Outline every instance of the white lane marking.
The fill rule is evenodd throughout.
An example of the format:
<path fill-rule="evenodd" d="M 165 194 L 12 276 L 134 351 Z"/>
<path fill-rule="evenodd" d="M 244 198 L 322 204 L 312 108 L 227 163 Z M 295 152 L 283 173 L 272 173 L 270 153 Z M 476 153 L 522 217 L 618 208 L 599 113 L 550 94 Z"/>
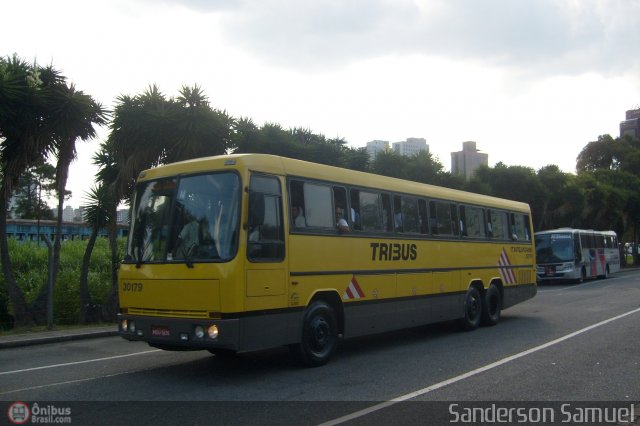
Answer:
<path fill-rule="evenodd" d="M 544 286 L 542 290 L 540 286 L 538 286 L 538 292 L 543 294 L 546 293 L 551 293 L 561 291 L 565 291 L 577 289 L 581 289 L 585 287 L 590 285 L 595 284 L 603 288 L 609 285 L 608 283 L 617 280 L 621 277 L 610 277 L 604 282 L 601 280 L 594 280 L 586 281 L 582 283 L 569 286 L 565 286 L 558 288 L 545 288 Z"/>
<path fill-rule="evenodd" d="M 137 370 L 129 371 L 102 376 L 86 378 L 48 384 L 35 386 L 19 389 L 12 390 L 8 391 L 0 392 L 0 395 L 7 395 L 16 393 L 21 392 L 34 390 L 63 385 L 85 382 L 101 379 L 108 378 L 135 373 L 146 371 L 150 369 L 145 369 L 143 370 Z"/>
<path fill-rule="evenodd" d="M 0 372 L 0 376 L 40 370 L 60 367 L 77 365 L 96 362 L 106 361 L 128 357 L 147 354 L 161 351 L 160 349 L 151 350 L 128 354 L 114 356 L 95 359 L 58 364 L 36 367 L 24 369 L 8 371 Z"/>
<path fill-rule="evenodd" d="M 367 408 L 323 423 L 318 426 L 326 426 L 339 424 L 359 418 L 401 402 L 409 400 L 457 382 L 479 374 L 495 368 L 515 360 L 547 348 L 609 323 L 639 312 L 640 308 L 633 310 L 597 323 L 538 346 L 510 356 L 460 375 L 413 392 L 406 394 Z"/>

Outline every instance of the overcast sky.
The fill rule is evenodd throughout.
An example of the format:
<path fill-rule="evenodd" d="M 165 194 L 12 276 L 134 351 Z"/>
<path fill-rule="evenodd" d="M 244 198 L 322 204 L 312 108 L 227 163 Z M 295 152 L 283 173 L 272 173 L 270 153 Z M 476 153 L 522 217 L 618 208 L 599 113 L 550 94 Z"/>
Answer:
<path fill-rule="evenodd" d="M 359 148 L 375 138 L 395 142 L 411 137 L 424 137 L 435 155 L 449 170 L 451 152 L 461 150 L 463 141 L 477 141 L 477 148 L 489 155 L 489 164 L 525 165 L 535 169 L 554 163 L 566 172 L 574 172 L 576 156 L 586 144 L 603 134 L 617 135 L 626 110 L 640 107 L 640 0 L 198 0 L 26 1 L 0 0 L 0 56 L 14 54 L 41 64 L 51 63 L 78 87 L 111 109 L 118 94 L 138 94 L 155 83 L 167 96 L 176 96 L 183 85 L 201 85 L 215 108 L 223 109 L 235 117 L 250 117 L 258 126 L 270 121 L 289 127 L 305 127 L 329 137 L 342 137 L 351 145 Z M 99 141 L 79 146 L 79 160 L 73 164 L 68 187 L 75 193 L 70 204 L 77 208 L 95 173 L 89 160 Z M 101 139 L 106 138 L 106 129 L 100 131 Z"/>

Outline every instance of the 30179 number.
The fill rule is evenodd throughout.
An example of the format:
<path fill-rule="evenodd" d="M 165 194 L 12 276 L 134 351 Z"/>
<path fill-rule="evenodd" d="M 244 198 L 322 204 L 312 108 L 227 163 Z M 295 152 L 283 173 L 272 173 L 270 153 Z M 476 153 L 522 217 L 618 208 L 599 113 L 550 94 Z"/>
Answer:
<path fill-rule="evenodd" d="M 122 285 L 122 291 L 125 292 L 139 292 L 143 291 L 143 285 L 142 283 L 128 282 L 124 282 Z"/>

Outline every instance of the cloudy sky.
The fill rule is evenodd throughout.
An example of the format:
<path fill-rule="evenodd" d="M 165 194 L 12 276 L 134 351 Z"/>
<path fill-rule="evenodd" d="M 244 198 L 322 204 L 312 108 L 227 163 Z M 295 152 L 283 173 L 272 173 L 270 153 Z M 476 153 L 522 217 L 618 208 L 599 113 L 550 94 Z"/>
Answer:
<path fill-rule="evenodd" d="M 431 150 L 449 170 L 451 152 L 460 150 L 463 141 L 474 140 L 481 151 L 489 154 L 490 165 L 500 162 L 536 168 L 553 163 L 572 173 L 579 150 L 602 134 L 619 135 L 619 123 L 628 109 L 640 107 L 639 0 L 116 0 L 97 2 L 82 0 L 1 0 L 0 55 L 14 54 L 59 68 L 77 87 L 111 108 L 118 94 L 138 94 L 154 83 L 168 96 L 175 96 L 182 85 L 201 85 L 215 108 L 223 109 L 235 117 L 250 117 L 259 125 L 272 121 L 287 127 L 305 127 L 329 137 L 341 137 L 357 148 L 374 139 L 397 142 L 412 136 L 426 138 Z M 88 164 L 98 141 L 81 146 L 70 177 L 69 187 L 75 194 L 70 204 L 78 207 L 95 171 Z"/>

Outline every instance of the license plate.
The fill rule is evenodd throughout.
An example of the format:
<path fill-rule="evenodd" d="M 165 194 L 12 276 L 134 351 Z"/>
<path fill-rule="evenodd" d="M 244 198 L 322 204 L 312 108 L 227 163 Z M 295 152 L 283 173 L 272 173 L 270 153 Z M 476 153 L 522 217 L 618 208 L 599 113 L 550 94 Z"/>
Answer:
<path fill-rule="evenodd" d="M 170 335 L 170 331 L 169 327 L 163 326 L 152 326 L 151 329 L 151 335 L 155 337 L 169 337 Z"/>

